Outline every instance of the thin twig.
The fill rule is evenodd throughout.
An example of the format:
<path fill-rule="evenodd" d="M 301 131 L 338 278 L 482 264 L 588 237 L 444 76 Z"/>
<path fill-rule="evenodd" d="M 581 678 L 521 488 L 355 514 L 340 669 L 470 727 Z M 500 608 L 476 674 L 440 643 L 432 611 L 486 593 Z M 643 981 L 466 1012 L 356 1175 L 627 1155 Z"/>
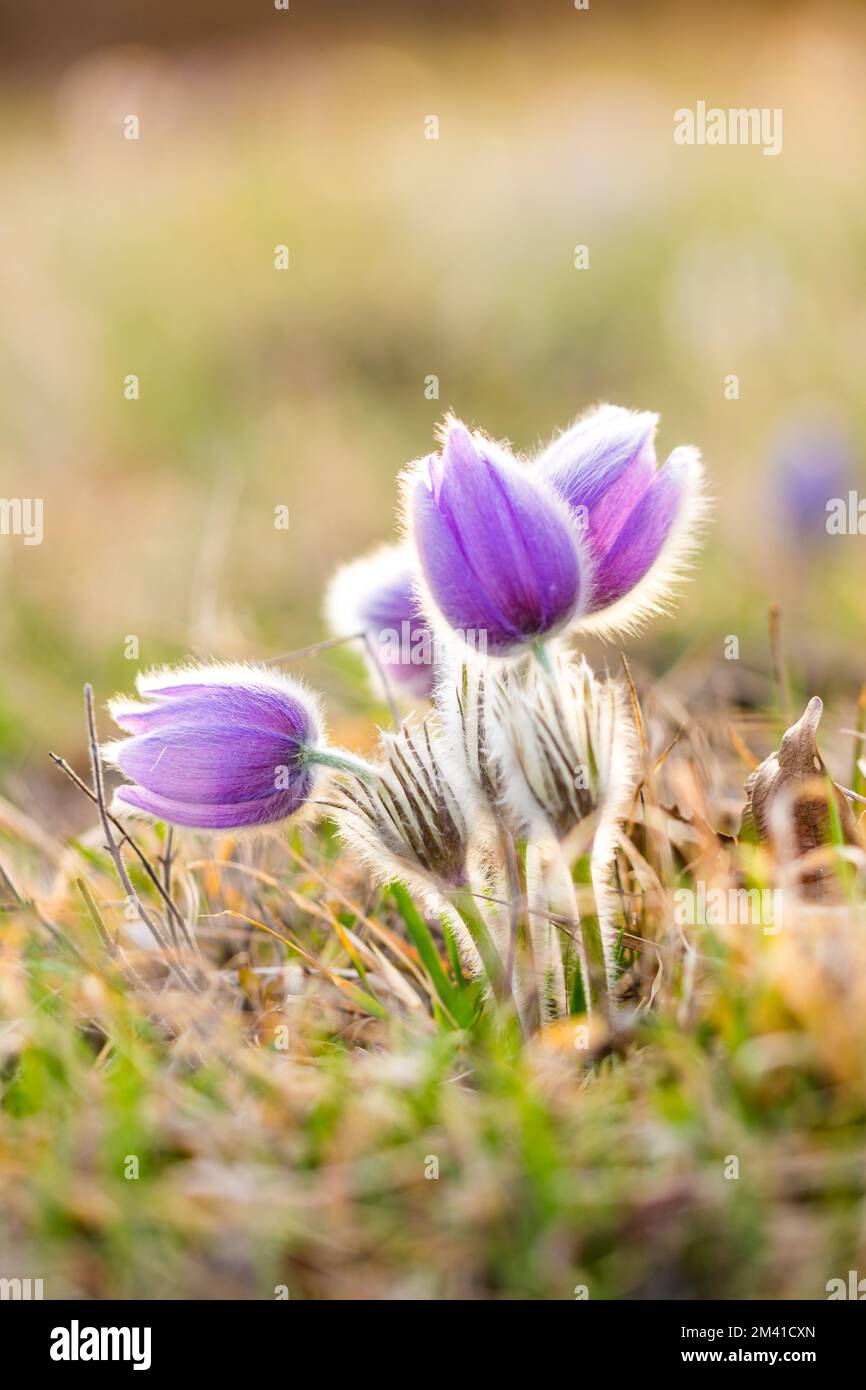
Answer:
<path fill-rule="evenodd" d="M 121 848 L 127 843 L 137 856 L 148 877 L 168 908 L 175 922 L 179 925 L 187 945 L 193 952 L 198 949 L 178 908 L 162 883 L 147 857 L 117 817 L 106 810 L 107 817 L 121 837 L 118 843 Z M 49 757 L 94 804 L 98 804 L 96 794 L 79 776 L 66 760 L 53 752 L 49 752 Z"/>
<path fill-rule="evenodd" d="M 791 709 L 790 692 L 787 671 L 782 642 L 781 607 L 778 602 L 772 602 L 769 607 L 768 614 L 769 635 L 772 669 L 779 699 L 780 711 L 786 727 L 791 724 Z"/>
<path fill-rule="evenodd" d="M 365 638 L 363 630 L 343 637 L 337 637 L 326 639 L 278 656 L 266 659 L 265 664 L 269 665 L 278 664 L 287 664 L 292 661 L 304 658 L 349 642 Z"/>
<path fill-rule="evenodd" d="M 82 878 L 76 878 L 75 884 L 86 905 L 88 912 L 101 940 L 106 953 L 113 959 L 117 959 L 118 949 L 103 920 L 86 880 Z"/>
<path fill-rule="evenodd" d="M 22 903 L 22 909 L 30 910 L 43 927 L 53 936 L 56 941 L 73 955 L 89 972 L 102 973 L 100 969 L 90 961 L 72 939 L 46 916 L 40 906 L 34 901 Z"/>
<path fill-rule="evenodd" d="M 362 636 L 370 659 L 378 672 L 395 729 L 400 729 L 401 720 L 392 691 L 383 666 L 379 659 L 369 635 L 365 632 Z"/>
<path fill-rule="evenodd" d="M 169 946 L 156 922 L 142 902 L 131 881 L 119 847 L 114 838 L 110 818 L 105 805 L 103 776 L 97 738 L 94 710 L 93 689 L 88 682 L 84 687 L 87 728 L 95 799 L 106 842 L 105 847 L 113 862 L 128 899 L 135 905 L 140 917 L 165 955 L 166 962 L 185 986 L 197 992 L 201 992 L 202 987 L 190 976 L 180 962 L 172 958 Z"/>
<path fill-rule="evenodd" d="M 382 664 L 379 660 L 369 635 L 365 630 L 346 635 L 323 640 L 267 660 L 266 664 L 284 664 L 318 654 L 338 646 L 361 640 L 363 641 L 369 657 L 380 678 L 384 693 L 395 728 L 400 727 L 400 715 L 393 697 L 393 693 Z"/>
<path fill-rule="evenodd" d="M 171 882 L 173 858 L 173 843 L 174 829 L 170 824 L 167 828 L 164 852 L 159 859 L 163 869 L 163 881 L 166 899 L 171 901 Z M 172 938 L 173 945 L 176 949 L 178 945 L 177 933 L 175 926 L 175 919 L 169 912 L 166 916 L 166 923 Z"/>
<path fill-rule="evenodd" d="M 21 907 L 28 905 L 10 876 L 0 861 L 0 880 L 6 887 L 12 896 L 15 905 Z"/>
<path fill-rule="evenodd" d="M 4 866 L 0 862 L 0 878 L 12 896 L 15 902 L 4 909 L 31 913 L 46 928 L 56 941 L 72 954 L 88 969 L 94 968 L 76 944 L 58 927 L 45 916 L 35 900 L 25 898 Z"/>
<path fill-rule="evenodd" d="M 866 780 L 861 769 L 861 764 L 857 749 L 855 747 L 853 762 L 851 782 L 855 795 L 866 791 Z M 856 733 L 862 740 L 866 731 L 866 682 L 861 687 L 857 708 Z"/>

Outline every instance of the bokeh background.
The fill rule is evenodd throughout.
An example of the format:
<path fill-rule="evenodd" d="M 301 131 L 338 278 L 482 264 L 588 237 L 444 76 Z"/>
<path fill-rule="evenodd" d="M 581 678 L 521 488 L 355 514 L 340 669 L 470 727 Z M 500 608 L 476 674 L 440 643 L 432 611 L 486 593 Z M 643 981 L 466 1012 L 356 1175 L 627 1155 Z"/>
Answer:
<path fill-rule="evenodd" d="M 334 565 L 392 533 L 398 468 L 430 447 L 435 423 L 448 408 L 527 452 L 598 399 L 661 411 L 660 451 L 693 442 L 705 452 L 717 509 L 704 560 L 677 613 L 631 647 L 654 672 L 686 659 L 718 669 L 727 635 L 740 637 L 740 671 L 767 672 L 767 603 L 780 601 L 790 666 L 809 693 L 856 695 L 863 674 L 864 537 L 826 537 L 825 498 L 866 486 L 863 366 L 866 331 L 866 18 L 860 7 L 590 3 L 431 5 L 248 4 L 186 0 L 171 13 L 131 4 L 19 5 L 3 0 L 4 77 L 0 111 L 0 496 L 44 498 L 44 544 L 0 537 L 0 773 L 5 791 L 54 826 L 67 814 L 47 748 L 82 756 L 81 682 L 92 680 L 101 698 L 132 684 L 131 635 L 144 665 L 194 653 L 267 658 L 322 637 L 321 592 Z M 711 105 L 783 108 L 783 153 L 770 159 L 757 147 L 677 147 L 672 113 L 701 99 Z M 334 720 L 352 726 L 352 695 L 337 655 L 306 669 L 328 695 Z M 140 376 L 140 400 L 124 399 L 127 375 Z M 589 270 L 574 269 L 575 245 L 589 246 Z M 138 115 L 140 139 L 124 139 L 124 117 Z M 276 245 L 289 246 L 289 270 L 274 269 Z M 289 506 L 290 529 L 274 528 L 276 506 Z M 439 140 L 425 139 L 427 116 L 439 117 Z M 725 398 L 728 375 L 739 377 L 739 400 Z M 440 398 L 427 399 L 424 380 L 436 374 Z"/>

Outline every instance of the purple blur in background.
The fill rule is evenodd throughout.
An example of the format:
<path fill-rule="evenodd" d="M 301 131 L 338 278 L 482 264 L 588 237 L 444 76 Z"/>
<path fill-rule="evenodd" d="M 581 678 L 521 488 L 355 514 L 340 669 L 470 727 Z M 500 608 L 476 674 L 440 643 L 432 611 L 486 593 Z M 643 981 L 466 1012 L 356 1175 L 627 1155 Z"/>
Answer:
<path fill-rule="evenodd" d="M 856 487 L 858 482 L 853 445 L 848 431 L 841 422 L 829 418 L 787 423 L 780 431 L 771 452 L 771 475 L 775 501 L 781 508 L 785 531 L 781 539 L 787 540 L 791 531 L 798 542 L 816 547 L 827 541 L 827 504 L 833 498 L 847 498 L 848 490 Z"/>

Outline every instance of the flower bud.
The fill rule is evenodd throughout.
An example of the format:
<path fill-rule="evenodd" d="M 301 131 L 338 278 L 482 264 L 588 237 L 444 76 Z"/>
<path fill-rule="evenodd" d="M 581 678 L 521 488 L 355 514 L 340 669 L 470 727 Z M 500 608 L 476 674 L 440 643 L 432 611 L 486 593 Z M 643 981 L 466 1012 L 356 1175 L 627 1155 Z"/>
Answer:
<path fill-rule="evenodd" d="M 561 841 L 582 821 L 596 814 L 599 819 L 618 814 L 635 781 L 634 732 L 622 687 L 613 680 L 597 680 L 584 660 L 577 662 L 562 653 L 551 656 L 549 671 L 532 664 L 519 672 L 505 672 L 500 682 L 496 702 L 495 744 L 501 769 L 502 796 L 511 818 L 528 835 L 545 829 Z"/>
<path fill-rule="evenodd" d="M 701 493 L 703 475 L 697 450 L 685 446 L 675 449 L 661 467 L 657 467 L 654 440 L 659 416 L 606 405 L 588 413 L 554 441 L 535 463 L 535 473 L 566 502 L 584 533 L 590 570 L 582 625 L 608 631 L 631 630 L 653 612 L 663 611 L 674 583 L 697 543 L 706 505 Z"/>
<path fill-rule="evenodd" d="M 424 612 L 459 634 L 465 643 L 483 653 L 506 656 L 549 636 L 568 624 L 580 607 L 583 591 L 581 558 L 577 532 L 566 507 L 539 475 L 534 476 L 501 448 L 452 419 L 447 422 L 442 452 L 415 463 L 404 475 L 404 495 L 407 530 L 416 547 L 425 596 Z"/>
<path fill-rule="evenodd" d="M 108 704 L 113 719 L 131 737 L 103 746 L 103 756 L 132 781 L 116 790 L 113 809 L 118 813 L 144 814 L 178 826 L 223 830 L 279 821 L 294 814 L 312 797 L 321 750 L 320 717 L 315 700 L 302 684 L 266 667 L 214 664 L 152 672 L 137 679 L 140 702 L 119 696 Z"/>
<path fill-rule="evenodd" d="M 414 557 L 408 546 L 385 546 L 342 567 L 333 578 L 326 597 L 326 616 L 335 635 L 348 637 L 358 633 L 364 634 L 386 680 L 409 698 L 429 698 L 434 684 L 434 648 L 432 632 L 421 613 L 415 590 L 412 567 Z"/>
<path fill-rule="evenodd" d="M 468 881 L 468 828 L 441 763 L 439 734 L 431 715 L 419 726 L 404 724 L 397 734 L 381 734 L 381 761 L 373 766 L 374 778 L 339 777 L 338 825 L 346 841 L 357 850 L 380 878 L 396 877 L 421 886 L 422 891 L 444 891 L 465 886 Z"/>

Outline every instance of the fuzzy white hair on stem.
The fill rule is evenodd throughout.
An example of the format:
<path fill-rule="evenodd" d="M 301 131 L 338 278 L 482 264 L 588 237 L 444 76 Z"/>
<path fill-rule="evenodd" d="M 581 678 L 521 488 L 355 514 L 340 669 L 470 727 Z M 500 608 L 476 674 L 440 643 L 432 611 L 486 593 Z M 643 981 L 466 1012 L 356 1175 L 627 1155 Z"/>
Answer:
<path fill-rule="evenodd" d="M 598 681 L 586 662 L 559 652 L 552 654 L 549 672 L 533 664 L 517 675 L 503 677 L 497 684 L 491 738 L 501 777 L 503 795 L 513 820 L 528 834 L 552 834 L 561 842 L 574 826 L 593 814 L 618 816 L 633 784 L 637 766 L 634 733 L 623 688 L 613 680 Z"/>
<path fill-rule="evenodd" d="M 380 734 L 380 760 L 374 765 L 375 781 L 371 784 L 350 776 L 338 776 L 337 824 L 342 836 L 361 856 L 380 880 L 396 877 L 429 893 L 462 886 L 468 881 L 469 834 L 463 812 L 451 788 L 440 759 L 440 735 L 432 715 L 417 725 L 406 722 L 397 733 Z"/>
<path fill-rule="evenodd" d="M 490 822 L 499 818 L 501 806 L 502 777 L 499 757 L 494 748 L 491 730 L 495 719 L 493 705 L 501 668 L 469 653 L 452 639 L 446 648 L 435 698 L 439 718 L 441 758 L 444 770 L 468 820 L 474 825 L 491 829 Z"/>

